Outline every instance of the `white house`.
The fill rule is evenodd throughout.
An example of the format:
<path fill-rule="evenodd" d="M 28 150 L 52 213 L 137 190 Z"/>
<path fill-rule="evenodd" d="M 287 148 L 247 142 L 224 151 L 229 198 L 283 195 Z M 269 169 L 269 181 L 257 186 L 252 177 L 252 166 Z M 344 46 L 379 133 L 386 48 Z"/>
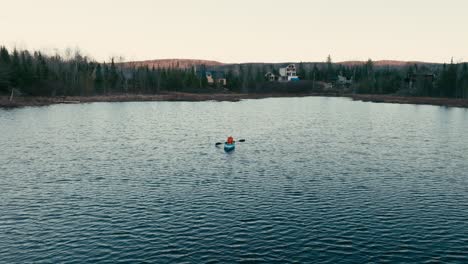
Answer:
<path fill-rule="evenodd" d="M 287 66 L 287 67 L 279 69 L 279 75 L 278 80 L 281 81 L 298 81 L 299 79 L 299 77 L 297 75 L 296 68 L 294 64 L 291 64 Z"/>
<path fill-rule="evenodd" d="M 351 85 L 353 81 L 352 78 L 348 78 L 342 75 L 338 75 L 337 82 L 337 84 L 342 85 Z"/>

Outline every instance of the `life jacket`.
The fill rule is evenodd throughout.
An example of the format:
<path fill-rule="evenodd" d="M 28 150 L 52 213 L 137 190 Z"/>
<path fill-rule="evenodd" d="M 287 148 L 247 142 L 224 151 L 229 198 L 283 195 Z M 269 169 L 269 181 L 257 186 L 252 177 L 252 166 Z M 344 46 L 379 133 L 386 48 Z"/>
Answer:
<path fill-rule="evenodd" d="M 234 141 L 233 137 L 229 137 L 228 136 L 227 141 L 228 144 L 232 144 Z"/>

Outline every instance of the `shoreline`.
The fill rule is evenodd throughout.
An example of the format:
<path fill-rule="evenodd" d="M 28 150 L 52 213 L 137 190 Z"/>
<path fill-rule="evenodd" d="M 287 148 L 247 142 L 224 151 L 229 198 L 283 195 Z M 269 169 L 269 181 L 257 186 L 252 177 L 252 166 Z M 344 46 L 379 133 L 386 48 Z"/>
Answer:
<path fill-rule="evenodd" d="M 139 94 L 123 94 L 107 95 L 85 96 L 29 97 L 17 97 L 10 101 L 8 96 L 0 96 L 0 108 L 10 108 L 44 106 L 56 104 L 71 104 L 101 102 L 131 102 L 154 101 L 172 101 L 191 102 L 214 101 L 223 102 L 221 101 L 236 102 L 245 99 L 260 99 L 278 97 L 302 97 L 313 96 L 336 97 L 346 97 L 356 101 L 381 103 L 428 105 L 468 108 L 468 99 L 437 98 L 435 97 L 411 97 L 387 95 L 351 94 L 327 93 L 303 93 L 297 94 L 277 93 L 255 94 L 233 93 L 194 93 L 168 92 L 153 95 Z"/>
<path fill-rule="evenodd" d="M 0 96 L 0 108 L 12 108 L 33 106 L 46 106 L 56 104 L 74 104 L 83 103 L 106 102 L 143 102 L 158 101 L 201 102 L 205 101 L 232 102 L 237 102 L 244 99 L 260 99 L 278 97 L 294 97 L 317 96 L 340 96 L 336 94 L 316 93 L 287 94 L 285 93 L 264 93 L 266 94 L 256 93 L 249 94 L 243 93 L 195 93 L 173 92 L 165 92 L 167 93 L 151 94 L 118 94 L 106 95 L 84 96 L 60 96 L 52 97 L 26 96 L 16 97 L 11 101 L 9 101 L 9 96 Z"/>
<path fill-rule="evenodd" d="M 443 98 L 435 97 L 408 97 L 404 96 L 384 95 L 355 94 L 351 95 L 345 95 L 345 97 L 351 98 L 355 101 L 371 102 L 378 103 L 404 104 L 423 105 L 429 105 L 438 106 L 451 107 L 468 108 L 468 99 Z"/>

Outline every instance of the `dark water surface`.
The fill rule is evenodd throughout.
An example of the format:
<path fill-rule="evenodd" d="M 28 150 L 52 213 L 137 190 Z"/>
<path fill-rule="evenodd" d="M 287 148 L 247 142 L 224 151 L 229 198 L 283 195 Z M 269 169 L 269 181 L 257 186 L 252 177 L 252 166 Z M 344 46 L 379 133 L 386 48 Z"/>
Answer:
<path fill-rule="evenodd" d="M 279 98 L 236 102 L 171 102 L 99 103 L 0 110 L 0 263 L 81 263 L 85 262 L 220 263 L 242 262 L 287 263 L 443 262 L 468 263 L 468 109 L 428 106 L 380 104 L 356 102 L 341 98 Z M 235 152 L 229 155 L 214 147 L 215 142 L 224 140 L 229 134 L 248 140 L 238 144 Z"/>

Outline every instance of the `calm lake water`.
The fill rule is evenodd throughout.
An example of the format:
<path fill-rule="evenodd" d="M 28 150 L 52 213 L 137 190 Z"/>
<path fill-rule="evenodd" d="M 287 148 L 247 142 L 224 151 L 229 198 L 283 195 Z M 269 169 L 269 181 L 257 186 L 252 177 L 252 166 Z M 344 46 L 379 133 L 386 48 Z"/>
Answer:
<path fill-rule="evenodd" d="M 0 110 L 0 263 L 95 263 L 100 262 L 219 263 L 283 263 L 450 262 L 468 263 L 468 109 L 356 102 L 343 98 L 308 97 L 304 98 L 277 98 L 236 102 L 163 102 L 99 103 Z M 213 145 L 230 135 L 246 139 L 230 155 Z"/>

